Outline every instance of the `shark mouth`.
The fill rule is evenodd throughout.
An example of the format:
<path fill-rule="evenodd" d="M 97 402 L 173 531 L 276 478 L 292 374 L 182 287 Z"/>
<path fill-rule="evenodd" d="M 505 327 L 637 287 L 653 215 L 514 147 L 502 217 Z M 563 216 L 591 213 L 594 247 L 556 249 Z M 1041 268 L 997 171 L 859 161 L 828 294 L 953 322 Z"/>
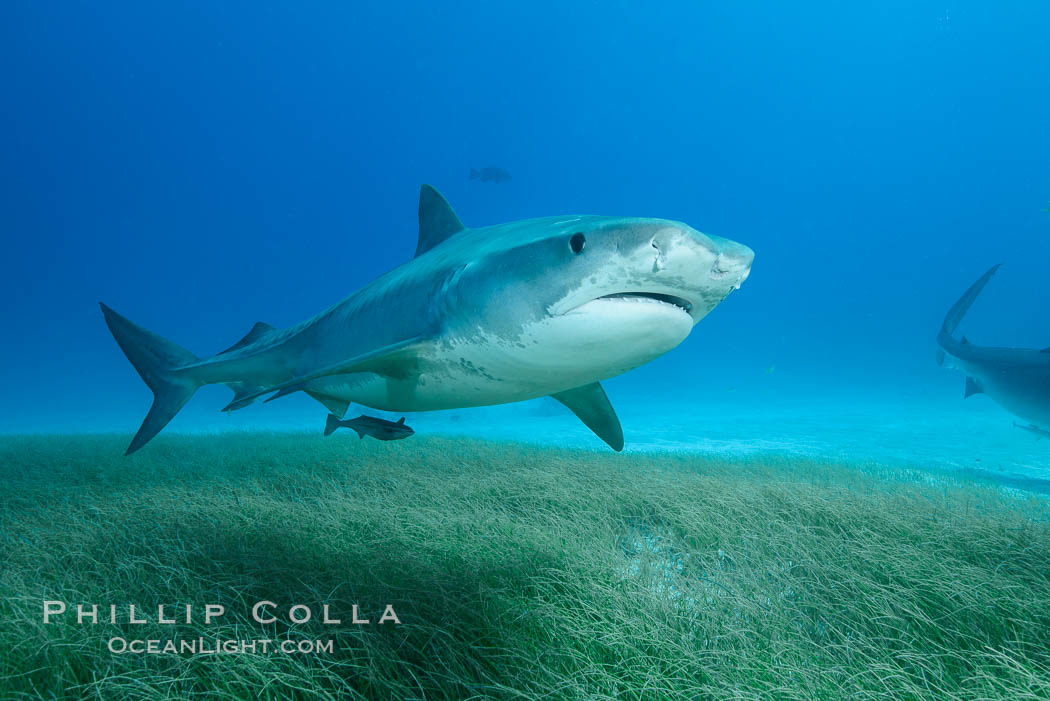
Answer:
<path fill-rule="evenodd" d="M 679 308 L 689 314 L 693 307 L 692 303 L 683 298 L 668 294 L 647 292 L 624 292 L 605 295 L 596 299 L 610 299 L 636 301 L 642 303 L 653 303 L 668 304 Z"/>

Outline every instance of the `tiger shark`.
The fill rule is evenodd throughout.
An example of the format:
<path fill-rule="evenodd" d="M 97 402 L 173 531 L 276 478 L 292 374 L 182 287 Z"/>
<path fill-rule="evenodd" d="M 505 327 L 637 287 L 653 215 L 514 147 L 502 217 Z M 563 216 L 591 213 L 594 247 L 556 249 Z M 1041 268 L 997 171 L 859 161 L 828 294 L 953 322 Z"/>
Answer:
<path fill-rule="evenodd" d="M 601 439 L 617 452 L 624 448 L 623 430 L 600 382 L 642 365 L 680 345 L 696 324 L 748 278 L 754 255 L 750 248 L 670 220 L 586 215 L 547 217 L 467 229 L 444 198 L 431 186 L 423 185 L 418 202 L 419 236 L 414 257 L 306 321 L 281 329 L 259 322 L 232 347 L 204 359 L 136 324 L 101 303 L 104 318 L 117 343 L 154 394 L 154 403 L 125 453 L 132 454 L 154 437 L 177 413 L 201 385 L 226 384 L 235 394 L 223 411 L 239 410 L 269 393 L 269 401 L 301 390 L 341 418 L 351 402 L 390 412 L 413 412 L 502 404 L 551 395 L 574 413 Z"/>
<path fill-rule="evenodd" d="M 1025 430 L 1050 430 L 1050 349 L 1001 348 L 980 346 L 969 342 L 964 335 L 959 341 L 952 336 L 964 316 L 999 267 L 995 265 L 973 284 L 950 309 L 937 336 L 938 349 L 937 360 L 939 365 L 960 370 L 966 374 L 964 398 L 983 393 L 1015 415 L 1031 422 L 1031 428 Z"/>

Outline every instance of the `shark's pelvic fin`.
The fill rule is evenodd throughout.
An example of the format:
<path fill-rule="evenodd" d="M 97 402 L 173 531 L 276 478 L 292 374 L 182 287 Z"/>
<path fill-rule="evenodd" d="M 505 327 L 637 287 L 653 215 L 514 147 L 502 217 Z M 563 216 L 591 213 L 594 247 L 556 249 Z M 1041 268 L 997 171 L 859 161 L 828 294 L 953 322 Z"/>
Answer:
<path fill-rule="evenodd" d="M 305 390 L 306 394 L 323 405 L 333 414 L 338 418 L 342 418 L 345 414 L 349 407 L 350 402 L 345 400 L 314 392 L 309 390 Z"/>
<path fill-rule="evenodd" d="M 236 343 L 230 347 L 220 352 L 219 355 L 236 350 L 255 342 L 276 328 L 263 322 L 257 322 L 247 334 Z"/>
<path fill-rule="evenodd" d="M 965 386 L 964 397 L 965 399 L 975 394 L 983 393 L 983 389 L 980 386 L 973 378 L 967 376 Z"/>
<path fill-rule="evenodd" d="M 578 418 L 600 438 L 616 451 L 621 451 L 624 446 L 624 437 L 619 420 L 601 385 L 597 382 L 555 394 L 551 396 L 571 410 Z"/>
<path fill-rule="evenodd" d="M 114 311 L 104 304 L 100 304 L 106 323 L 121 349 L 154 394 L 154 403 L 126 451 L 125 456 L 135 452 L 156 435 L 175 415 L 202 384 L 191 377 L 188 373 L 179 371 L 180 367 L 198 361 L 197 357 L 187 350 L 137 325 Z"/>
<path fill-rule="evenodd" d="M 424 184 L 421 188 L 418 211 L 419 227 L 419 235 L 415 257 L 419 256 L 465 228 L 445 198 L 432 186 Z"/>

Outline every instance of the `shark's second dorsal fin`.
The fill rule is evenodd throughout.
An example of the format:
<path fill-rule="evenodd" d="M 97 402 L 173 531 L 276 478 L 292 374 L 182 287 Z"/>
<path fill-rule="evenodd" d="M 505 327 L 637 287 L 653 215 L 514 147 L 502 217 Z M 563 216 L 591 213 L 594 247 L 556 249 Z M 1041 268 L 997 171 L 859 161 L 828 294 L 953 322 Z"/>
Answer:
<path fill-rule="evenodd" d="M 432 186 L 424 184 L 421 188 L 418 211 L 419 227 L 419 236 L 415 256 L 418 257 L 465 228 L 445 198 Z"/>
<path fill-rule="evenodd" d="M 253 343 L 263 336 L 270 332 L 276 328 L 264 322 L 257 322 L 245 336 L 232 346 L 220 352 L 220 354 L 230 352 L 236 350 Z"/>

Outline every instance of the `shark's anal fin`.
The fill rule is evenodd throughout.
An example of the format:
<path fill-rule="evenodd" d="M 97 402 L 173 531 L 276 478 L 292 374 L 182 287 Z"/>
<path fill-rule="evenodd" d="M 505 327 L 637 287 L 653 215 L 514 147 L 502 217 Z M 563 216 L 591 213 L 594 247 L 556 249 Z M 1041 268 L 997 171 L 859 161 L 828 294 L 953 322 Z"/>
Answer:
<path fill-rule="evenodd" d="M 245 401 L 245 397 L 258 393 L 261 388 L 244 382 L 230 382 L 226 385 L 234 392 L 234 396 L 228 404 L 222 411 L 227 412 L 241 408 L 251 403 L 253 399 Z"/>
<path fill-rule="evenodd" d="M 222 354 L 237 350 L 253 343 L 276 328 L 263 322 L 257 322 L 245 336 L 232 346 L 219 353 Z"/>
<path fill-rule="evenodd" d="M 406 367 L 412 367 L 421 344 L 426 340 L 424 336 L 418 336 L 367 352 L 276 385 L 258 390 L 241 398 L 227 406 L 224 410 L 233 410 L 247 405 L 263 394 L 274 393 L 267 401 L 304 389 L 305 385 L 312 380 L 331 375 L 370 372 L 396 377 L 400 377 L 406 375 Z"/>
<path fill-rule="evenodd" d="M 965 399 L 975 394 L 983 393 L 983 389 L 979 385 L 973 378 L 967 376 L 965 386 L 964 397 Z"/>
<path fill-rule="evenodd" d="M 424 184 L 421 188 L 418 211 L 419 227 L 419 235 L 415 256 L 418 257 L 465 228 L 445 198 L 432 186 Z"/>
<path fill-rule="evenodd" d="M 613 408 L 600 384 L 597 382 L 555 394 L 551 396 L 571 410 L 589 428 L 600 438 L 616 451 L 622 451 L 624 444 L 622 428 Z"/>

